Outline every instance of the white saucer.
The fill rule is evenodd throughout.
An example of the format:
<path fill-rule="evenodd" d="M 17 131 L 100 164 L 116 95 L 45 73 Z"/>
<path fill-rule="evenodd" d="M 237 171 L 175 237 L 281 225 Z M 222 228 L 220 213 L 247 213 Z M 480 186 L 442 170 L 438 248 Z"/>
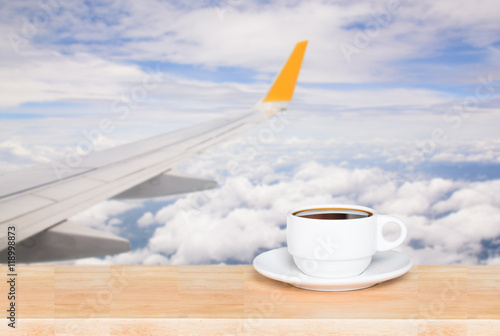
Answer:
<path fill-rule="evenodd" d="M 261 254 L 256 257 L 253 262 L 254 268 L 261 274 L 272 279 L 284 282 L 300 288 L 319 291 L 345 291 L 361 289 L 373 286 L 378 283 L 398 277 L 409 271 L 413 265 L 412 259 L 408 256 L 402 253 L 390 250 L 390 251 L 377 252 L 374 256 L 371 263 L 363 273 L 357 276 L 346 278 L 332 279 L 312 277 L 304 274 L 297 268 L 293 260 L 286 247 L 268 251 Z"/>

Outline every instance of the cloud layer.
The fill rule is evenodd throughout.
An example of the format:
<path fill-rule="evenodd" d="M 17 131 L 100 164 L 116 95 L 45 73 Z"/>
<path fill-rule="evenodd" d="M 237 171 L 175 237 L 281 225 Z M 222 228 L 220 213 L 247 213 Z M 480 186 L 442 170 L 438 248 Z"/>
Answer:
<path fill-rule="evenodd" d="M 107 257 L 103 260 L 83 260 L 78 263 L 100 262 L 109 263 L 144 263 L 139 255 L 155 256 L 155 262 L 166 264 L 250 263 L 259 252 L 286 245 L 286 211 L 299 205 L 327 203 L 359 204 L 369 206 L 382 213 L 398 216 L 408 224 L 409 236 L 405 244 L 398 249 L 410 255 L 420 264 L 462 264 L 497 263 L 500 251 L 489 248 L 487 242 L 500 238 L 500 200 L 499 196 L 500 180 L 476 182 L 445 178 L 424 178 L 403 182 L 391 179 L 388 171 L 377 167 L 360 168 L 302 160 L 305 156 L 298 151 L 283 155 L 264 151 L 250 161 L 242 161 L 238 174 L 229 175 L 225 167 L 227 162 L 239 156 L 237 146 L 231 144 L 209 153 L 188 165 L 190 172 L 218 178 L 221 186 L 216 190 L 192 194 L 179 198 L 157 211 L 148 212 L 138 221 L 137 230 L 146 225 L 155 227 L 155 231 L 143 248 L 115 257 Z"/>
<path fill-rule="evenodd" d="M 498 34 L 500 27 L 495 14 L 499 4 L 492 0 L 458 6 L 452 1 L 431 1 L 407 2 L 401 1 L 341 2 L 309 1 L 290 4 L 280 1 L 256 4 L 239 1 L 210 1 L 189 5 L 150 0 L 139 3 L 131 1 L 109 1 L 102 3 L 59 2 L 54 0 L 50 9 L 43 11 L 37 1 L 3 4 L 1 29 L 7 38 L 2 40 L 0 47 L 5 53 L 0 68 L 6 80 L 2 91 L 7 93 L 0 103 L 4 106 L 15 106 L 27 101 L 92 100 L 109 99 L 127 90 L 127 84 L 142 78 L 146 65 L 161 64 L 173 70 L 182 65 L 183 75 L 197 76 L 196 71 L 238 69 L 248 71 L 249 80 L 263 79 L 271 80 L 287 52 L 300 39 L 309 39 L 310 43 L 301 78 L 301 83 L 379 83 L 396 83 L 400 86 L 443 84 L 449 86 L 476 84 L 478 75 L 498 74 Z M 427 98 L 426 90 L 416 90 L 410 99 Z M 405 93 L 393 92 L 392 98 L 404 101 Z M 342 48 L 347 44 L 354 51 L 348 58 Z M 428 104 L 435 104 L 436 93 L 428 99 Z"/>

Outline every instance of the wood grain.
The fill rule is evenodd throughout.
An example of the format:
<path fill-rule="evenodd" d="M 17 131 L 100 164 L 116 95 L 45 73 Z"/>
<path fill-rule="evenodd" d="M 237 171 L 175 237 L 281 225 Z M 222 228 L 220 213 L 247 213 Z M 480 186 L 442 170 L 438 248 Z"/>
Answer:
<path fill-rule="evenodd" d="M 425 321 L 370 319 L 269 319 L 263 320 L 257 325 L 247 324 L 248 320 L 234 319 L 158 319 L 23 319 L 16 331 L 5 331 L 0 335 L 37 336 L 95 336 L 126 336 L 130 335 L 161 336 L 167 335 L 180 336 L 206 335 L 211 336 L 258 336 L 262 335 L 283 336 L 346 336 L 393 335 L 408 336 L 437 336 L 441 335 L 460 336 L 499 336 L 500 320 L 439 320 Z"/>
<path fill-rule="evenodd" d="M 500 266 L 416 266 L 404 276 L 363 290 L 347 292 L 318 292 L 303 290 L 263 277 L 248 266 L 81 266 L 28 265 L 17 267 L 17 327 L 15 331 L 7 327 L 6 319 L 0 326 L 0 335 L 225 335 L 473 335 L 500 335 Z M 7 309 L 7 278 L 4 274 L 0 289 L 0 309 Z"/>

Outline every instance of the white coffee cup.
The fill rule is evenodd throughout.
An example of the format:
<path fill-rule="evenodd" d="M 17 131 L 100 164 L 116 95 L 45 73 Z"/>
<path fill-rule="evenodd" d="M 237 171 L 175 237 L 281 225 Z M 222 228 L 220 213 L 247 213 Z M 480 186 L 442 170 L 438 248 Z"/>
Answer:
<path fill-rule="evenodd" d="M 325 278 L 341 278 L 359 275 L 368 267 L 374 254 L 378 251 L 389 250 L 398 246 L 404 241 L 407 235 L 406 225 L 399 219 L 393 216 L 377 214 L 375 210 L 363 206 L 336 204 L 321 204 L 295 208 L 287 213 L 287 236 L 288 250 L 298 268 L 304 273 L 311 276 Z M 389 223 L 396 223 L 400 229 L 400 236 L 393 241 L 386 240 L 383 235 L 383 227 Z"/>

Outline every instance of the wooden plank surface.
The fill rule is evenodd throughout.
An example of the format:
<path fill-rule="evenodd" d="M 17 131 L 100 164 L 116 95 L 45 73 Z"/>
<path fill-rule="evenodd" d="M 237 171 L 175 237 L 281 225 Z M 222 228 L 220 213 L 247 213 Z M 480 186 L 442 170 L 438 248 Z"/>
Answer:
<path fill-rule="evenodd" d="M 440 335 L 500 335 L 500 266 L 416 266 L 404 276 L 363 290 L 346 292 L 319 292 L 303 290 L 261 276 L 249 266 L 77 266 L 26 265 L 17 267 L 17 327 L 15 331 L 7 327 L 7 319 L 0 326 L 0 335 L 259 335 Z M 6 310 L 8 287 L 5 274 L 0 286 L 0 308 Z"/>

